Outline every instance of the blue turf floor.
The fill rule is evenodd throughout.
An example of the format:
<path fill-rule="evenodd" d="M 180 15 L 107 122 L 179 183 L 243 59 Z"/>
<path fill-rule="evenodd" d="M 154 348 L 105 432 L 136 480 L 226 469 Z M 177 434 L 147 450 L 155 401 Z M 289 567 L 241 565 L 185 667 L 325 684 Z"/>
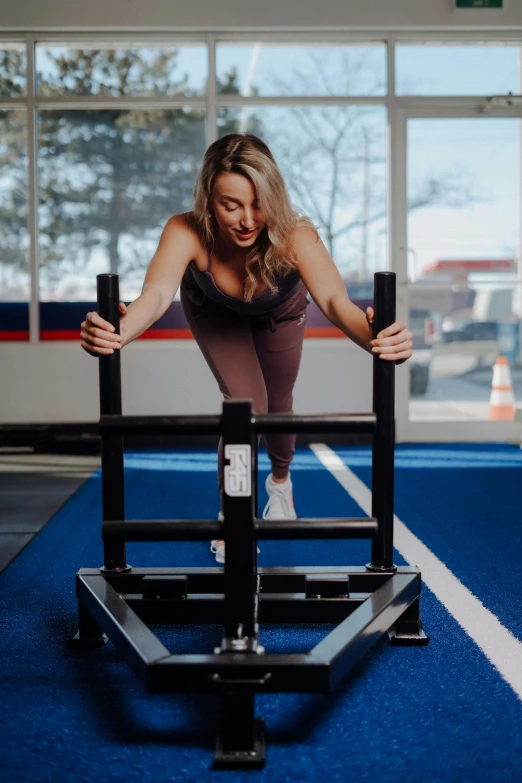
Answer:
<path fill-rule="evenodd" d="M 219 698 L 207 695 L 149 695 L 112 646 L 86 653 L 70 652 L 65 641 L 76 631 L 75 571 L 81 567 L 99 566 L 102 559 L 100 473 L 86 482 L 0 578 L 1 717 L 0 774 L 6 783 L 139 781 L 143 783 L 217 780 L 302 781 L 350 781 L 440 783 L 519 780 L 522 761 L 522 704 L 479 649 L 428 590 L 421 596 L 423 623 L 432 640 L 427 648 L 390 648 L 383 638 L 333 695 L 269 694 L 257 697 L 257 712 L 267 722 L 267 765 L 262 771 L 211 771 Z M 520 639 L 519 563 L 522 454 L 512 446 L 397 447 L 396 514 Z M 216 459 L 212 450 L 126 454 L 126 517 L 131 518 L 211 517 L 217 514 Z M 300 516 L 359 516 L 359 508 L 307 447 L 298 450 L 292 469 L 296 506 Z M 357 565 L 369 561 L 367 542 L 262 542 L 259 565 Z M 206 543 L 128 545 L 128 562 L 134 565 L 215 566 Z M 297 626 L 261 628 L 261 642 L 269 652 L 309 650 L 329 629 Z M 181 626 L 178 630 L 154 629 L 174 652 L 210 651 L 221 638 L 220 626 Z M 370 479 L 369 449 L 344 447 L 336 452 L 367 484 Z M 260 456 L 260 487 L 269 468 L 265 455 Z"/>

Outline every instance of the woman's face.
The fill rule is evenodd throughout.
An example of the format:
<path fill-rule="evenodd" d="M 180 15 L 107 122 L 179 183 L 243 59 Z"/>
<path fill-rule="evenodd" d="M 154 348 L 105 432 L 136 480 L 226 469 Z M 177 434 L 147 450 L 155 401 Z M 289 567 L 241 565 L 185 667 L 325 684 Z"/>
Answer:
<path fill-rule="evenodd" d="M 215 180 L 210 205 L 215 217 L 221 237 L 226 243 L 232 243 L 237 247 L 247 248 L 253 245 L 265 225 L 264 219 L 258 204 L 256 192 L 252 182 L 246 177 L 235 173 L 221 172 Z"/>

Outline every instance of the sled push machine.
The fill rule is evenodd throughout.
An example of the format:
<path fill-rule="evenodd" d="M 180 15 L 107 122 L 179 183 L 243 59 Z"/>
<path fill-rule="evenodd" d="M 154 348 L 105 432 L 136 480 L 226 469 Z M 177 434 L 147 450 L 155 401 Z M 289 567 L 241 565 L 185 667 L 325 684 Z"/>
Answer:
<path fill-rule="evenodd" d="M 394 365 L 373 357 L 373 413 L 306 416 L 290 414 L 255 414 L 248 399 L 224 401 L 222 415 L 174 416 L 123 416 L 121 401 L 120 352 L 99 357 L 104 567 L 80 569 L 76 578 L 80 628 L 72 644 L 79 647 L 100 646 L 110 639 L 151 693 L 222 693 L 223 715 L 218 727 L 214 767 L 262 767 L 265 760 L 264 719 L 255 716 L 256 693 L 332 691 L 385 632 L 393 645 L 426 645 L 429 640 L 423 631 L 419 613 L 421 575 L 418 569 L 393 565 L 394 428 Z M 372 490 L 372 517 L 282 520 L 257 519 L 257 435 L 267 433 L 370 433 L 373 437 Z M 124 504 L 123 436 L 128 435 L 222 435 L 225 451 L 224 521 L 187 519 L 125 520 Z M 345 539 L 371 539 L 371 563 L 362 566 L 310 567 L 257 567 L 257 542 L 266 539 Z M 205 541 L 224 539 L 226 555 L 224 567 L 133 568 L 126 563 L 126 541 Z M 306 654 L 267 654 L 259 642 L 260 624 L 336 624 L 335 629 Z M 222 643 L 210 654 L 172 654 L 151 631 L 148 624 L 222 624 Z M 374 277 L 374 336 L 395 320 L 395 274 L 381 271 Z M 98 274 L 98 312 L 119 331 L 119 282 L 117 274 Z"/>

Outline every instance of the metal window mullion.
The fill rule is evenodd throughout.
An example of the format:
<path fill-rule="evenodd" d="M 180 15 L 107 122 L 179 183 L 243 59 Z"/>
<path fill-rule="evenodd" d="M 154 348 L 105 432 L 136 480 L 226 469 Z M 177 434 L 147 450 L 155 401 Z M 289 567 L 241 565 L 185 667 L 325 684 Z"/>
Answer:
<path fill-rule="evenodd" d="M 395 39 L 389 39 L 387 58 L 389 88 L 387 130 L 387 226 L 388 268 L 396 274 L 397 282 L 396 298 L 397 318 L 409 322 L 407 286 L 402 282 L 406 280 L 406 229 L 407 223 L 406 148 L 406 124 L 396 94 L 396 77 L 395 68 L 396 43 Z M 396 384 L 395 403 L 395 419 L 397 423 L 397 430 L 401 430 L 401 422 L 407 421 L 409 408 L 409 373 L 397 373 L 395 379 Z"/>
<path fill-rule="evenodd" d="M 62 41 L 88 43 L 98 40 L 105 40 L 147 44 L 148 38 L 156 43 L 174 44 L 178 41 L 197 44 L 208 40 L 207 35 L 211 35 L 221 44 L 232 43 L 238 41 L 246 43 L 259 41 L 285 44 L 314 43 L 350 43 L 357 44 L 380 43 L 389 35 L 387 30 L 370 30 L 366 32 L 355 32 L 350 28 L 333 28 L 317 29 L 299 32 L 293 27 L 288 29 L 256 28 L 255 30 L 239 31 L 225 28 L 221 30 L 214 28 L 208 33 L 198 28 L 191 30 L 175 28 L 166 28 L 162 31 L 152 30 L 139 31 L 133 30 L 126 32 L 120 30 L 110 31 L 97 30 L 81 32 L 82 31 L 47 30 L 39 32 L 37 36 L 38 44 L 58 43 Z M 2 38 L 11 40 L 20 38 L 20 33 L 0 33 Z M 483 34 L 479 37 L 484 38 Z"/>
<path fill-rule="evenodd" d="M 67 95 L 45 98 L 37 98 L 36 103 L 40 108 L 51 109 L 59 109 L 64 107 L 76 109 L 94 109 L 106 108 L 110 109 L 119 108 L 125 109 L 144 108 L 164 108 L 168 109 L 187 106 L 193 106 L 206 107 L 206 96 L 168 97 L 161 98 L 152 96 L 144 98 L 128 96 L 119 97 L 115 96 L 87 96 L 83 97 Z"/>
<path fill-rule="evenodd" d="M 37 170 L 37 109 L 35 101 L 35 71 L 34 38 L 31 34 L 26 37 L 27 79 L 27 133 L 28 155 L 28 229 L 30 240 L 30 289 L 29 312 L 29 340 L 31 344 L 40 343 L 39 290 L 38 235 L 38 193 Z"/>
<path fill-rule="evenodd" d="M 401 112 L 410 119 L 420 118 L 443 119 L 449 119 L 453 118 L 460 119 L 470 118 L 477 119 L 504 118 L 520 118 L 522 115 L 522 105 L 516 105 L 511 107 L 500 109 L 495 109 L 490 113 L 485 114 L 479 111 L 477 106 L 470 105 L 461 107 L 457 105 L 419 106 L 403 106 L 397 100 L 397 110 Z"/>
<path fill-rule="evenodd" d="M 491 41 L 493 44 L 497 42 L 520 43 L 520 30 L 497 30 L 491 31 L 490 29 L 476 30 L 454 29 L 450 30 L 432 31 L 409 29 L 408 30 L 394 31 L 393 36 L 397 44 L 407 43 L 412 44 L 416 43 L 420 45 L 425 41 L 443 42 L 447 42 L 452 45 L 478 42 Z M 383 31 L 383 35 L 388 38 L 389 34 Z"/>
<path fill-rule="evenodd" d="M 255 106 L 281 104 L 286 105 L 301 105 L 305 104 L 316 105 L 335 105 L 368 104 L 382 105 L 385 101 L 386 95 L 376 96 L 291 96 L 258 96 L 254 97 L 238 95 L 216 95 L 216 102 L 218 106 Z"/>
<path fill-rule="evenodd" d="M 62 41 L 94 44 L 98 41 L 110 41 L 142 45 L 146 47 L 149 42 L 160 43 L 170 46 L 175 46 L 178 41 L 185 45 L 192 44 L 206 44 L 207 34 L 202 30 L 190 32 L 175 29 L 159 31 L 150 30 L 141 32 L 134 30 L 123 32 L 119 30 L 113 32 L 100 30 L 82 32 L 76 31 L 69 32 L 62 30 L 54 32 L 47 30 L 31 35 L 37 44 L 48 45 L 54 43 L 60 44 Z M 11 38 L 20 38 L 15 34 L 11 34 Z M 0 38 L 5 37 L 0 31 Z"/>
<path fill-rule="evenodd" d="M 506 107 L 507 110 L 511 110 L 521 103 L 521 96 L 511 96 L 506 93 L 497 95 L 455 96 L 431 96 L 427 97 L 419 96 L 397 96 L 396 100 L 399 107 L 408 111 L 412 110 L 425 109 L 436 111 L 451 108 L 459 110 L 472 110 L 477 111 L 479 107 L 488 99 L 494 97 L 505 99 L 514 98 L 514 102 L 512 107 Z M 495 109 L 495 111 L 500 111 L 505 109 Z"/>
<path fill-rule="evenodd" d="M 69 109 L 112 108 L 122 108 L 126 109 L 150 107 L 155 108 L 163 108 L 182 107 L 187 105 L 204 107 L 208 109 L 219 106 L 270 105 L 276 103 L 282 103 L 290 105 L 307 103 L 321 105 L 354 104 L 364 103 L 369 104 L 383 104 L 386 95 L 374 96 L 276 96 L 265 96 L 219 95 L 215 91 L 207 96 L 189 96 L 181 98 L 164 98 L 152 97 L 134 98 L 130 96 L 119 97 L 113 96 L 56 96 L 49 98 L 36 98 L 37 107 L 48 109 L 59 109 L 65 106 Z M 209 78 L 215 78 L 215 68 L 213 74 L 209 73 Z M 15 101 L 21 103 L 20 99 L 5 99 Z"/>
<path fill-rule="evenodd" d="M 248 106 L 281 104 L 286 105 L 383 105 L 393 99 L 399 108 L 408 110 L 431 109 L 435 111 L 450 109 L 460 109 L 477 111 L 477 107 L 492 97 L 506 98 L 515 97 L 515 102 L 512 107 L 494 109 L 495 112 L 505 111 L 513 113 L 522 103 L 522 96 L 509 96 L 505 93 L 498 96 L 479 95 L 475 96 L 435 96 L 431 97 L 409 96 L 395 96 L 391 91 L 388 95 L 376 96 L 337 96 L 333 97 L 293 96 L 266 96 L 262 97 L 230 96 L 231 95 L 217 96 L 217 106 Z"/>
<path fill-rule="evenodd" d="M 207 40 L 208 46 L 208 72 L 207 95 L 206 137 L 207 147 L 215 141 L 218 137 L 217 120 L 217 80 L 216 76 L 217 72 L 216 59 L 216 36 L 210 33 Z"/>
<path fill-rule="evenodd" d="M 5 108 L 9 110 L 10 109 L 17 106 L 21 106 L 25 108 L 27 105 L 27 97 L 18 98 L 10 97 L 5 96 L 0 98 L 0 106 L 3 110 Z"/>
<path fill-rule="evenodd" d="M 211 35 L 221 44 L 240 42 L 246 43 L 253 42 L 295 43 L 364 44 L 379 43 L 393 38 L 398 43 L 416 43 L 420 45 L 425 41 L 447 42 L 451 45 L 490 41 L 494 44 L 498 42 L 520 44 L 520 30 L 499 30 L 483 29 L 479 30 L 451 29 L 432 30 L 410 28 L 406 30 L 372 29 L 366 32 L 340 27 L 298 31 L 294 28 L 285 29 L 258 28 L 254 30 L 240 31 L 227 29 L 219 30 L 213 29 Z M 88 42 L 107 39 L 116 41 L 146 43 L 148 39 L 166 43 L 180 41 L 197 44 L 207 40 L 205 33 L 200 28 L 192 30 L 180 30 L 176 28 L 165 28 L 160 32 L 156 30 L 132 31 L 123 32 L 119 30 L 111 31 L 96 30 L 83 32 L 58 30 L 54 31 L 47 29 L 36 34 L 11 31 L 0 32 L 0 38 L 7 41 L 25 39 L 30 36 L 32 40 L 43 44 L 64 41 Z"/>
<path fill-rule="evenodd" d="M 294 27 L 288 31 L 258 28 L 254 31 L 217 31 L 215 34 L 220 44 L 237 42 L 290 43 L 311 43 L 316 42 L 361 44 L 370 43 L 378 43 L 393 38 L 398 43 L 417 43 L 422 45 L 423 41 L 437 41 L 448 42 L 453 45 L 457 43 L 492 41 L 493 42 L 520 43 L 520 31 L 483 29 L 482 30 L 446 29 L 435 31 L 428 31 L 422 28 L 405 30 L 373 29 L 366 32 L 361 31 L 355 32 L 349 28 L 338 27 L 334 30 L 317 28 L 313 31 L 296 31 Z"/>
<path fill-rule="evenodd" d="M 35 107 L 49 110 L 72 109 L 130 109 L 147 107 L 157 109 L 165 108 L 200 107 L 212 110 L 217 107 L 276 105 L 384 105 L 393 99 L 398 107 L 409 112 L 420 111 L 442 112 L 447 111 L 458 111 L 480 113 L 479 108 L 491 97 L 514 100 L 513 106 L 495 107 L 493 111 L 495 115 L 518 116 L 522 105 L 522 95 L 508 96 L 508 94 L 467 96 L 434 96 L 430 97 L 412 96 L 395 96 L 391 93 L 387 96 L 304 96 L 273 96 L 255 97 L 223 95 L 204 97 L 189 97 L 182 99 L 167 99 L 149 98 L 145 99 L 121 98 L 102 98 L 92 97 L 81 99 L 68 97 L 47 99 L 33 98 L 32 102 Z M 28 99 L 1 97 L 0 107 L 7 109 L 17 106 L 28 106 Z"/>
<path fill-rule="evenodd" d="M 389 34 L 385 31 L 372 30 L 367 32 L 354 32 L 351 28 L 319 29 L 301 31 L 291 28 L 286 31 L 282 29 L 264 28 L 257 28 L 253 30 L 249 30 L 244 32 L 231 30 L 213 31 L 219 45 L 225 45 L 231 43 L 239 42 L 247 44 L 256 42 L 280 44 L 315 44 L 319 45 L 323 43 L 329 44 L 380 44 Z"/>
<path fill-rule="evenodd" d="M 80 100 L 76 95 L 73 100 L 68 96 L 43 99 L 33 97 L 32 105 L 38 109 L 59 110 L 65 107 L 69 109 L 128 109 L 149 107 L 154 109 L 169 108 L 181 108 L 186 106 L 206 108 L 238 106 L 238 107 L 266 105 L 384 105 L 393 99 L 398 107 L 409 112 L 422 111 L 440 112 L 449 111 L 478 112 L 479 108 L 491 97 L 514 100 L 513 106 L 496 107 L 492 110 L 496 116 L 518 116 L 522 105 L 522 95 L 508 96 L 508 94 L 467 96 L 434 96 L 430 97 L 414 96 L 395 96 L 391 93 L 387 96 L 323 96 L 268 96 L 260 97 L 220 95 L 206 97 L 189 97 L 182 99 L 165 99 L 151 98 L 141 99 L 109 97 L 90 97 Z M 14 107 L 28 106 L 29 98 L 18 98 L 0 97 L 0 108 L 9 110 Z"/>

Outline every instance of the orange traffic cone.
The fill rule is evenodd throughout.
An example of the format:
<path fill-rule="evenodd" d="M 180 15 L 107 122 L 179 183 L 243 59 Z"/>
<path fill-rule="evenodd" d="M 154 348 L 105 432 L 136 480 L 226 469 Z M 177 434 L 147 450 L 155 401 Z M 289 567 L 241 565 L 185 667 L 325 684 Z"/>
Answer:
<path fill-rule="evenodd" d="M 493 421 L 508 420 L 513 420 L 515 416 L 514 398 L 510 373 L 509 364 L 506 357 L 499 356 L 496 360 L 493 370 L 492 388 L 490 400 L 490 409 L 489 420 Z"/>

